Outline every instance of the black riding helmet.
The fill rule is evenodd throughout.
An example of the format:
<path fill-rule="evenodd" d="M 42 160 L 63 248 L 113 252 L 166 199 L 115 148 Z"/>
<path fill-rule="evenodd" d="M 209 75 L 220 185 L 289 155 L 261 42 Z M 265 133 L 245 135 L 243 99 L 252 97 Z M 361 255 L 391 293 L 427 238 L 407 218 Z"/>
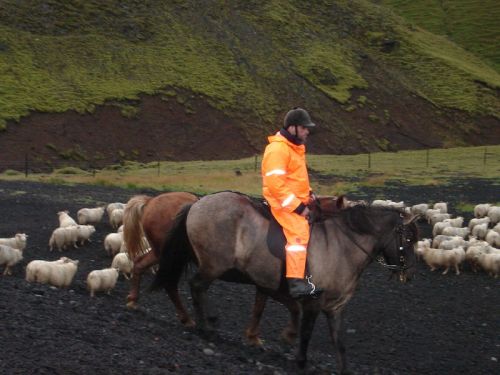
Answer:
<path fill-rule="evenodd" d="M 301 126 L 309 128 L 314 128 L 316 125 L 312 122 L 310 117 L 307 111 L 299 107 L 295 107 L 287 113 L 284 119 L 284 128 L 286 129 L 290 126 Z"/>

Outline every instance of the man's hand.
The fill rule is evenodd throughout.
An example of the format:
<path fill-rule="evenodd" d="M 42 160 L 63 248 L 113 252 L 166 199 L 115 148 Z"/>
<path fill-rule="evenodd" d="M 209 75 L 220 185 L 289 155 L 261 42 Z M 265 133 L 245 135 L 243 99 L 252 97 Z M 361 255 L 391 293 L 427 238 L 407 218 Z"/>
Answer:
<path fill-rule="evenodd" d="M 306 208 L 302 211 L 301 216 L 308 218 L 308 217 L 310 213 L 310 209 L 306 206 Z"/>

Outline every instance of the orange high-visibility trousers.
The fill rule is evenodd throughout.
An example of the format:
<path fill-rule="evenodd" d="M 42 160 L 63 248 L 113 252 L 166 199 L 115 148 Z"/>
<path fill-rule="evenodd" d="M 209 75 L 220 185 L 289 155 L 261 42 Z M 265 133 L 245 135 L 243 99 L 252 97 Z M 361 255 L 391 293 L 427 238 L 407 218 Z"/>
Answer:
<path fill-rule="evenodd" d="M 309 228 L 309 224 L 306 218 L 295 213 L 291 213 L 284 210 L 271 207 L 271 210 L 274 217 L 283 228 L 283 231 L 287 241 L 285 248 L 286 252 L 286 278 L 305 278 L 305 271 L 307 255 L 307 248 L 310 235 Z"/>

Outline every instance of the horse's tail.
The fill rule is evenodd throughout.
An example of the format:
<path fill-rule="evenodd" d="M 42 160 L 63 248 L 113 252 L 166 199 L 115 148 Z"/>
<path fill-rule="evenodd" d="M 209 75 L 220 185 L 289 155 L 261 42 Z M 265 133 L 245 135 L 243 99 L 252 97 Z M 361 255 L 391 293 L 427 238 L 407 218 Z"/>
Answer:
<path fill-rule="evenodd" d="M 189 263 L 193 258 L 193 250 L 189 241 L 186 228 L 186 222 L 188 214 L 193 203 L 190 203 L 183 206 L 177 215 L 170 230 L 167 235 L 162 249 L 159 261 L 159 268 L 150 287 L 150 290 L 156 290 L 165 286 L 177 285 L 179 280 Z"/>
<path fill-rule="evenodd" d="M 129 259 L 134 260 L 137 255 L 147 252 L 147 248 L 143 240 L 144 236 L 144 232 L 141 220 L 142 220 L 143 211 L 145 206 L 152 198 L 152 197 L 144 195 L 136 195 L 129 200 L 124 211 L 123 224 L 124 224 L 123 231 L 124 242 L 128 253 Z"/>

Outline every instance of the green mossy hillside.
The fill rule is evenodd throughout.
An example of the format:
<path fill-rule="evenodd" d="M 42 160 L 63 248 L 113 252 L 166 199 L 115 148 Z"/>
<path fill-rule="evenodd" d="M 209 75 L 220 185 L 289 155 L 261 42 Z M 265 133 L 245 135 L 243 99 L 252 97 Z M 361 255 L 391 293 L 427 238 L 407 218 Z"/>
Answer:
<path fill-rule="evenodd" d="M 176 95 L 187 90 L 206 99 L 212 106 L 230 114 L 256 115 L 260 122 L 271 123 L 284 106 L 302 97 L 306 104 L 320 102 L 325 96 L 334 103 L 353 103 L 352 89 L 369 90 L 371 81 L 362 65 L 369 60 L 385 68 L 387 76 L 409 90 L 440 107 L 451 108 L 500 118 L 500 101 L 496 93 L 500 85 L 500 75 L 478 57 L 445 38 L 415 27 L 384 7 L 364 0 L 318 1 L 310 3 L 297 0 L 243 1 L 163 1 L 155 0 L 65 1 L 5 0 L 0 5 L 0 126 L 8 120 L 18 120 L 32 111 L 49 112 L 92 112 L 96 106 L 109 102 L 133 102 L 142 94 Z M 126 115 L 133 116 L 133 108 L 126 108 Z"/>

